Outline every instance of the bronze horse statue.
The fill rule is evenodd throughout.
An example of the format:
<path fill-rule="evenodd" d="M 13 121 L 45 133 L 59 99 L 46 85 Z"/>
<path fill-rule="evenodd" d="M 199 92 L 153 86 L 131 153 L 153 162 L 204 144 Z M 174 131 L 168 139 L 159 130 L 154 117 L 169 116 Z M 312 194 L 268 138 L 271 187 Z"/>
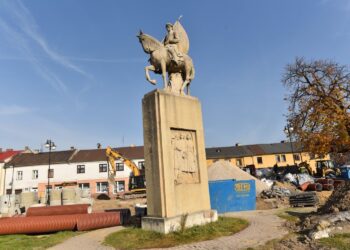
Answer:
<path fill-rule="evenodd" d="M 194 78 L 195 72 L 193 63 L 191 57 L 188 56 L 187 53 L 189 45 L 187 45 L 187 51 L 180 45 L 179 51 L 181 51 L 181 60 L 177 62 L 174 61 L 165 45 L 153 37 L 140 31 L 139 35 L 137 36 L 142 46 L 145 53 L 150 54 L 150 60 L 149 58 L 150 65 L 146 66 L 145 69 L 146 79 L 152 84 L 156 85 L 156 80 L 151 78 L 149 74 L 150 70 L 155 72 L 157 74 L 161 74 L 163 79 L 164 89 L 172 89 L 174 81 L 179 81 L 178 75 L 182 76 L 181 77 L 180 81 L 182 85 L 179 91 L 182 95 L 184 92 L 184 90 L 187 86 L 187 93 L 189 96 L 189 86 L 191 82 Z M 176 22 L 174 26 L 177 24 L 182 27 L 180 23 Z M 166 73 L 168 73 L 169 80 L 168 82 Z M 186 34 L 187 42 L 188 44 L 188 39 Z"/>

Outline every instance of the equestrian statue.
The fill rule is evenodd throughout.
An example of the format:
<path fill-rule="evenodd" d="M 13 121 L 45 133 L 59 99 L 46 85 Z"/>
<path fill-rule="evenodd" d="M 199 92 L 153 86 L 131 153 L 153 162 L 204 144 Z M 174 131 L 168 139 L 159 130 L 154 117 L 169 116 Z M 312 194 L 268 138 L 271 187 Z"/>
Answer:
<path fill-rule="evenodd" d="M 152 84 L 156 85 L 156 80 L 151 78 L 149 72 L 151 70 L 157 74 L 161 74 L 163 79 L 164 89 L 175 93 L 184 94 L 186 87 L 188 96 L 189 94 L 189 85 L 194 78 L 195 72 L 193 63 L 191 58 L 188 54 L 189 48 L 189 40 L 186 32 L 178 19 L 174 24 L 168 23 L 166 25 L 167 34 L 166 35 L 162 42 L 151 36 L 140 31 L 139 35 L 137 36 L 142 46 L 145 53 L 150 54 L 149 65 L 145 67 L 146 79 Z M 167 74 L 168 72 L 168 79 L 167 80 Z"/>

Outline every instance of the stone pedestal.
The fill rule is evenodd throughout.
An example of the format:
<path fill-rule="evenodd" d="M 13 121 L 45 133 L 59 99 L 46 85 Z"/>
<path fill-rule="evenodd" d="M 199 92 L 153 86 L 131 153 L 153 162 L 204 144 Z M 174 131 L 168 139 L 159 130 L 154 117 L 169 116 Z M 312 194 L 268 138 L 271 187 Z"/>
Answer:
<path fill-rule="evenodd" d="M 144 150 L 146 169 L 147 199 L 147 216 L 142 221 L 142 228 L 149 229 L 165 233 L 178 229 L 185 221 L 186 227 L 217 220 L 217 212 L 210 210 L 210 205 L 206 161 L 201 106 L 198 98 L 171 93 L 161 90 L 156 90 L 145 95 L 143 101 Z"/>

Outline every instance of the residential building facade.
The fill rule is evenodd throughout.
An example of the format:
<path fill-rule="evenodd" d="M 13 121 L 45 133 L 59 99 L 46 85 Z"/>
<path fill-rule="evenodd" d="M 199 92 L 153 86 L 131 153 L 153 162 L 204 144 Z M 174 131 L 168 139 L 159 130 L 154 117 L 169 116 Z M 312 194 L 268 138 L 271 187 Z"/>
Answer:
<path fill-rule="evenodd" d="M 107 193 L 110 195 L 120 194 L 128 191 L 129 181 L 132 171 L 121 161 L 116 161 L 116 175 L 115 179 L 116 183 L 115 188 L 109 185 L 107 180 L 108 176 L 108 167 L 105 149 L 96 149 L 78 150 L 77 149 L 64 151 L 52 151 L 50 154 L 50 174 L 48 169 L 49 159 L 49 153 L 35 153 L 31 152 L 27 153 L 15 154 L 9 162 L 4 163 L 4 168 L 0 172 L 3 176 L 2 191 L 0 194 L 7 194 L 18 193 L 28 191 L 37 191 L 40 197 L 44 195 L 47 188 L 52 189 L 59 189 L 67 185 L 79 187 L 83 189 L 90 189 L 92 195 L 95 196 L 101 193 Z M 316 160 L 329 160 L 329 155 L 322 159 L 316 158 L 311 158 L 310 154 L 304 152 L 297 143 L 284 143 L 261 144 L 225 147 L 206 148 L 207 164 L 209 166 L 216 161 L 228 161 L 234 166 L 244 168 L 253 165 L 257 168 L 268 168 L 272 167 L 276 164 L 280 167 L 291 166 L 306 161 L 315 170 Z M 142 172 L 144 169 L 144 150 L 143 146 L 116 148 L 117 151 L 127 158 L 132 160 Z"/>
<path fill-rule="evenodd" d="M 5 185 L 5 174 L 4 165 L 12 159 L 12 157 L 13 157 L 21 152 L 20 150 L 6 149 L 4 152 L 0 147 L 0 195 L 3 194 Z"/>
<path fill-rule="evenodd" d="M 116 188 L 110 186 L 107 181 L 108 175 L 108 167 L 105 149 L 93 149 L 89 150 L 52 151 L 50 154 L 50 173 L 49 170 L 49 153 L 32 153 L 20 154 L 15 157 L 5 165 L 5 185 L 4 193 L 8 194 L 29 191 L 37 191 L 40 197 L 44 195 L 47 188 L 52 189 L 60 189 L 65 186 L 75 186 L 84 189 L 90 189 L 92 195 L 97 195 L 101 193 L 108 193 L 109 195 L 121 193 L 128 191 L 129 178 L 131 174 L 131 170 L 121 161 L 116 161 L 116 168 L 117 170 L 115 179 L 116 183 Z M 143 153 L 143 147 L 128 147 L 126 148 L 117 148 L 116 150 L 126 157 L 132 160 L 141 170 L 144 166 Z"/>
<path fill-rule="evenodd" d="M 277 164 L 278 167 L 283 167 L 290 166 L 304 162 L 309 163 L 314 172 L 316 169 L 316 161 L 321 160 L 329 160 L 330 156 L 328 155 L 322 158 L 313 158 L 308 152 L 304 152 L 299 143 L 282 142 L 280 143 L 245 145 L 239 145 L 227 147 L 215 147 L 206 149 L 207 163 L 208 166 L 219 160 L 229 161 L 232 165 L 243 168 L 253 165 L 258 169 L 261 168 L 269 168 Z"/>

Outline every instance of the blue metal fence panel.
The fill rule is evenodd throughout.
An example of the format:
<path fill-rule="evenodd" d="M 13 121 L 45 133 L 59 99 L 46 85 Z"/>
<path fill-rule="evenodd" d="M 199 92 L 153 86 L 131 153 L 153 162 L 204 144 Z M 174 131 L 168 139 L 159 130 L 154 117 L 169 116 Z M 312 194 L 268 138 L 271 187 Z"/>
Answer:
<path fill-rule="evenodd" d="M 211 208 L 216 210 L 220 213 L 223 213 L 236 211 L 255 210 L 256 208 L 256 195 L 255 180 L 223 180 L 219 181 L 209 181 L 209 188 Z"/>

